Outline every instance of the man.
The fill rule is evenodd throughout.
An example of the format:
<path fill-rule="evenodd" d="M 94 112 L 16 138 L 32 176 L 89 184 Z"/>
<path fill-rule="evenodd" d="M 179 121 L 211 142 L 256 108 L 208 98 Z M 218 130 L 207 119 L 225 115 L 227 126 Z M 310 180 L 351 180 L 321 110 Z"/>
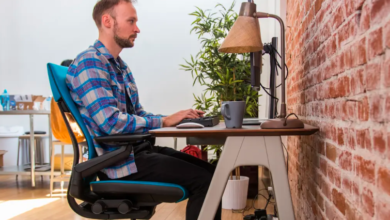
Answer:
<path fill-rule="evenodd" d="M 99 30 L 99 38 L 94 45 L 78 55 L 68 70 L 67 83 L 75 102 L 92 137 L 128 133 L 146 133 L 150 130 L 162 127 L 174 126 L 186 118 L 195 118 L 203 116 L 204 112 L 190 109 L 181 111 L 166 117 L 149 113 L 145 111 L 139 101 L 138 90 L 133 75 L 127 65 L 119 56 L 123 48 L 130 48 L 134 46 L 135 40 L 140 32 L 137 26 L 137 14 L 131 0 L 99 0 L 95 6 L 93 12 L 93 18 Z M 134 146 L 134 152 L 124 161 L 118 162 L 115 166 L 104 169 L 99 177 L 105 179 L 137 180 L 173 183 L 184 187 L 190 192 L 186 213 L 186 219 L 191 220 L 197 219 L 214 172 L 215 167 L 206 162 L 194 157 L 167 147 L 154 146 L 150 148 Z M 119 146 L 100 145 L 94 142 L 96 151 L 100 155 L 115 150 Z M 215 219 L 221 219 L 221 205 L 216 214 Z"/>

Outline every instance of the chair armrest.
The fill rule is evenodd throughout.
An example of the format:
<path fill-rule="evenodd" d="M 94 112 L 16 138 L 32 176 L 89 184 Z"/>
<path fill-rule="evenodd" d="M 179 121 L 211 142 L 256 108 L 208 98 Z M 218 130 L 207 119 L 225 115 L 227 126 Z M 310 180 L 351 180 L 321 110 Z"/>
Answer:
<path fill-rule="evenodd" d="M 115 143 L 123 147 L 121 147 L 114 151 L 105 154 L 82 163 L 75 165 L 74 170 L 78 173 L 80 173 L 82 178 L 89 176 L 98 172 L 101 170 L 129 157 L 133 149 L 133 144 L 150 139 L 152 135 L 148 134 L 143 134 L 135 135 L 127 134 L 125 135 L 122 134 L 118 135 L 113 135 L 101 137 L 95 137 L 94 140 L 99 143 Z M 150 144 L 145 142 L 140 144 Z"/>
<path fill-rule="evenodd" d="M 125 142 L 130 144 L 139 142 L 140 141 L 148 139 L 152 137 L 151 134 L 117 134 L 119 135 L 114 135 L 98 137 L 95 137 L 94 140 L 99 143 L 105 143 L 116 142 L 121 143 Z"/>

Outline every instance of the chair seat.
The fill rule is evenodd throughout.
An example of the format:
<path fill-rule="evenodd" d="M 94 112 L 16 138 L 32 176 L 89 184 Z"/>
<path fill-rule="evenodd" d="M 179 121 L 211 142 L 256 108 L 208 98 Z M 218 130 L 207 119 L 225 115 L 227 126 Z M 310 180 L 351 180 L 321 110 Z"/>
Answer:
<path fill-rule="evenodd" d="M 138 204 L 138 205 L 155 204 L 166 202 L 167 203 L 179 202 L 184 200 L 188 198 L 188 191 L 181 186 L 176 184 L 155 182 L 139 181 L 111 180 L 105 181 L 99 181 L 91 182 L 91 188 L 94 193 L 101 197 L 105 199 L 121 199 L 126 198 Z"/>

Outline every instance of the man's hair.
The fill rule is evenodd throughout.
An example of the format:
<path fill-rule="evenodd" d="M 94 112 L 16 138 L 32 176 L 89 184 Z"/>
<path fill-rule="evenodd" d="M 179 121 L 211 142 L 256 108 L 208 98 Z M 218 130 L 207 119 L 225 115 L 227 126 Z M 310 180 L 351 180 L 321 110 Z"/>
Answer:
<path fill-rule="evenodd" d="M 93 18 L 98 28 L 102 27 L 101 26 L 101 19 L 103 14 L 109 10 L 113 10 L 111 9 L 122 1 L 133 3 L 135 1 L 133 0 L 99 0 L 94 7 L 93 12 Z"/>

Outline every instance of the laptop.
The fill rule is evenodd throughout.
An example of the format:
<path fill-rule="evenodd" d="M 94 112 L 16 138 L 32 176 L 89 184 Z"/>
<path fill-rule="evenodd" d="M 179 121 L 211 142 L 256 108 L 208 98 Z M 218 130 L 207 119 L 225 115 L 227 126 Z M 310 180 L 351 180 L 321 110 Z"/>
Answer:
<path fill-rule="evenodd" d="M 243 124 L 241 125 L 260 125 L 261 123 L 266 121 L 267 119 L 251 118 L 244 118 L 243 120 Z"/>

